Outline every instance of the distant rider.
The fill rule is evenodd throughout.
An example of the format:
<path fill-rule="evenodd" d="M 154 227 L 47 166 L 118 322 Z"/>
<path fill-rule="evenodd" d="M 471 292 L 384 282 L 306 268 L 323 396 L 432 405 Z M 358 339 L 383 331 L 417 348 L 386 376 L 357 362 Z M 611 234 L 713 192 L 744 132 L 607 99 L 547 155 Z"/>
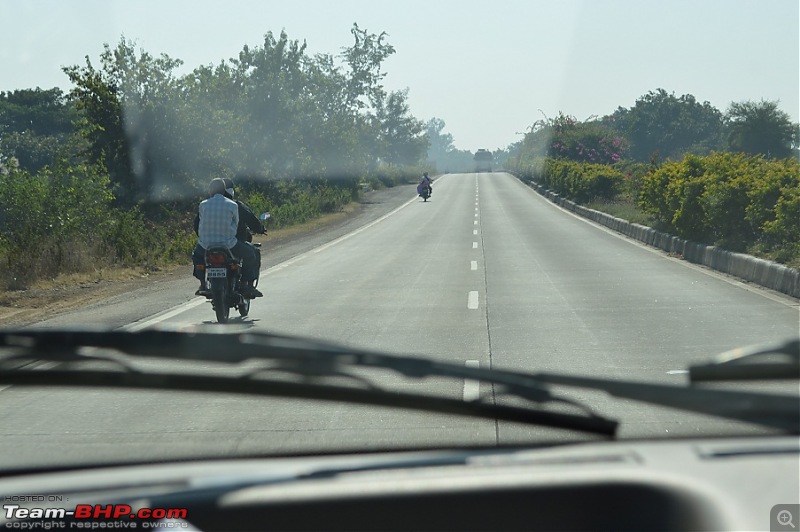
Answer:
<path fill-rule="evenodd" d="M 417 188 L 418 195 L 422 195 L 422 191 L 426 188 L 428 189 L 428 196 L 432 195 L 432 180 L 425 171 Z"/>
<path fill-rule="evenodd" d="M 209 198 L 200 203 L 196 220 L 196 229 L 198 236 L 198 243 L 195 247 L 192 256 L 194 266 L 194 276 L 200 280 L 200 286 L 195 295 L 208 295 L 204 272 L 195 266 L 205 262 L 205 250 L 210 247 L 219 246 L 227 247 L 234 256 L 241 258 L 243 262 L 242 271 L 241 292 L 243 297 L 250 299 L 264 295 L 254 287 L 253 283 L 259 274 L 256 254 L 253 246 L 237 238 L 240 208 L 237 202 L 225 197 L 226 190 L 225 181 L 219 177 L 212 180 L 209 186 Z"/>

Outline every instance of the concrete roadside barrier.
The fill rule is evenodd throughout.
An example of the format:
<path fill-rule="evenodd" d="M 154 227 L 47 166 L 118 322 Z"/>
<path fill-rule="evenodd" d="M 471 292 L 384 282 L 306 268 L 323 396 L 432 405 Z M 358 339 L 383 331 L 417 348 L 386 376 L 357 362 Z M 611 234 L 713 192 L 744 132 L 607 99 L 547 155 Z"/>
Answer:
<path fill-rule="evenodd" d="M 678 255 L 690 262 L 702 265 L 752 283 L 795 297 L 800 299 L 800 271 L 775 262 L 757 258 L 746 254 L 733 252 L 713 246 L 687 240 L 640 224 L 636 224 L 577 204 L 552 192 L 535 183 L 528 183 L 531 187 L 554 203 L 581 216 L 601 224 L 615 231 L 641 242 L 669 253 Z"/>

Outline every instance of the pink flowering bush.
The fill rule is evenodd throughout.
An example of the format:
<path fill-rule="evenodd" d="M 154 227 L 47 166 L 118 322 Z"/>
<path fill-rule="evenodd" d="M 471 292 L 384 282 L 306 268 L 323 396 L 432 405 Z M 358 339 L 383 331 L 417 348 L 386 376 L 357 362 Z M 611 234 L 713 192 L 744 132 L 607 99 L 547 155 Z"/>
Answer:
<path fill-rule="evenodd" d="M 624 139 L 602 122 L 594 121 L 579 122 L 572 116 L 560 114 L 557 118 L 549 120 L 543 128 L 549 136 L 549 146 L 546 154 L 550 157 L 594 164 L 603 164 L 610 165 L 615 164 L 622 159 L 627 149 L 627 144 Z"/>

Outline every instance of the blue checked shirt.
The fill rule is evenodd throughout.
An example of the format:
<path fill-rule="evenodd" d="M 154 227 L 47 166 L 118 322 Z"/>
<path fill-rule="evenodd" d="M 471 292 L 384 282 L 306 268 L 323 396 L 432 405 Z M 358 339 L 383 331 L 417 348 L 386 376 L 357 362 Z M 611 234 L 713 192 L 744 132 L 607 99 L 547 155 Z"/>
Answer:
<path fill-rule="evenodd" d="M 201 202 L 199 209 L 199 219 L 198 235 L 200 245 L 205 249 L 214 246 L 222 245 L 230 249 L 237 244 L 236 236 L 239 219 L 239 212 L 237 203 L 224 197 L 222 194 L 217 194 L 212 197 Z"/>

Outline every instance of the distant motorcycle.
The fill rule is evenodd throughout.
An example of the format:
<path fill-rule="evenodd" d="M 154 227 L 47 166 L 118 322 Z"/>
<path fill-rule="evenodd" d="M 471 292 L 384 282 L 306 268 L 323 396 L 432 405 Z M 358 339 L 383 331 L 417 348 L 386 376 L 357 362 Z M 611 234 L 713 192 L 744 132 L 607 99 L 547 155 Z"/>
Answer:
<path fill-rule="evenodd" d="M 424 186 L 423 184 L 419 184 L 417 188 L 418 195 L 423 198 L 423 199 L 426 203 L 427 199 L 431 196 L 432 189 L 428 186 Z"/>

